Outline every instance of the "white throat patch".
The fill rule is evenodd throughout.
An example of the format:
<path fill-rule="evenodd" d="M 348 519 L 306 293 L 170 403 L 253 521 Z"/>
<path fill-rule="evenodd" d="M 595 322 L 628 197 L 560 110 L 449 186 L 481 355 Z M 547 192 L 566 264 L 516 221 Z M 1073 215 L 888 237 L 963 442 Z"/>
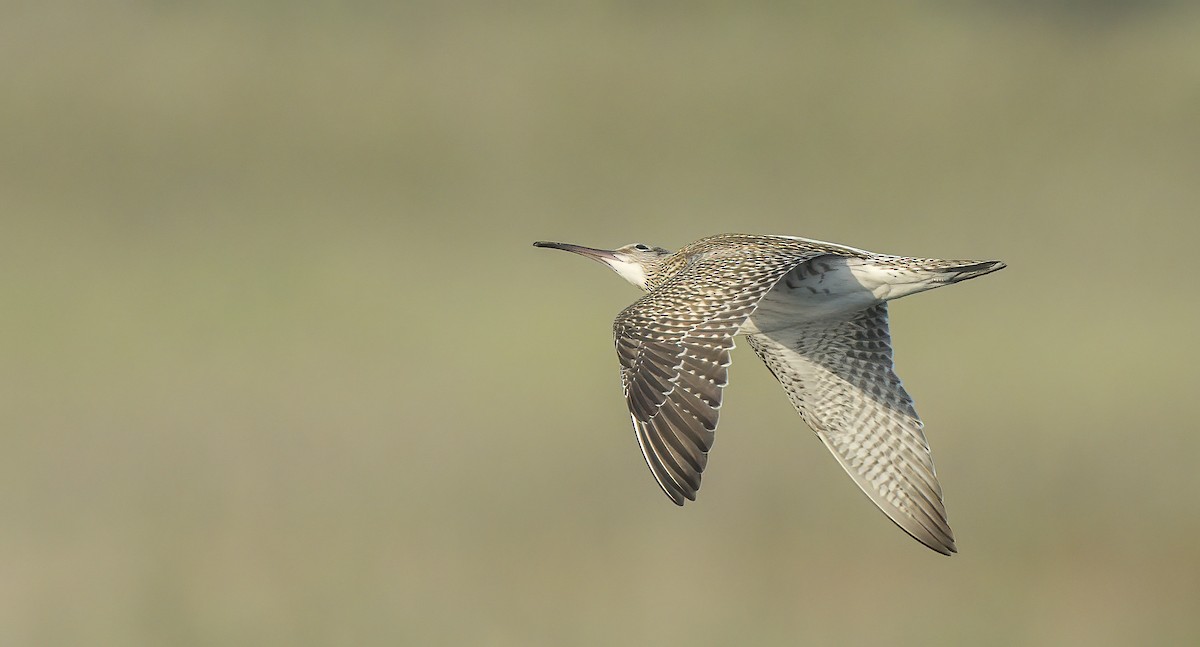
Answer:
<path fill-rule="evenodd" d="M 646 276 L 643 268 L 639 263 L 620 260 L 605 261 L 614 271 L 627 281 L 643 290 L 646 290 Z"/>

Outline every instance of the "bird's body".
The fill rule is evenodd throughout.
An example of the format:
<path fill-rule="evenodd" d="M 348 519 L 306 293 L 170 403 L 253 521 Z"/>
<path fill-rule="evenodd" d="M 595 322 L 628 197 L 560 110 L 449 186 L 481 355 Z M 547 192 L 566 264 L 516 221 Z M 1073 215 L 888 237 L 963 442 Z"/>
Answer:
<path fill-rule="evenodd" d="M 893 369 L 886 301 L 988 273 L 1004 267 L 999 261 L 952 261 L 883 255 L 831 243 L 792 237 L 727 234 L 702 239 L 675 251 L 632 244 L 615 250 L 600 250 L 559 243 L 534 243 L 579 253 L 604 263 L 648 293 L 620 314 L 613 325 L 625 393 L 640 448 L 657 482 L 676 504 L 695 499 L 716 427 L 735 335 L 743 335 L 784 387 L 795 408 L 865 493 L 900 527 L 933 550 L 949 555 L 956 550 L 920 419 Z"/>

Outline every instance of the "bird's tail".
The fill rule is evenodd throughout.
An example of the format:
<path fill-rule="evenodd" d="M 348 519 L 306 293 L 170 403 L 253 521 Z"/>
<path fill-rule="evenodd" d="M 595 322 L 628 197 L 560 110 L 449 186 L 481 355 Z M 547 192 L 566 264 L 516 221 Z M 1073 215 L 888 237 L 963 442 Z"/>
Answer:
<path fill-rule="evenodd" d="M 856 279 L 880 300 L 889 300 L 978 277 L 1006 267 L 1002 261 L 944 260 L 901 257 L 876 257 L 851 263 L 851 269 Z"/>
<path fill-rule="evenodd" d="M 1007 266 L 1004 262 L 995 260 L 987 261 L 937 261 L 940 265 L 929 269 L 932 273 L 943 276 L 948 283 L 954 283 L 984 275 L 1002 269 Z"/>

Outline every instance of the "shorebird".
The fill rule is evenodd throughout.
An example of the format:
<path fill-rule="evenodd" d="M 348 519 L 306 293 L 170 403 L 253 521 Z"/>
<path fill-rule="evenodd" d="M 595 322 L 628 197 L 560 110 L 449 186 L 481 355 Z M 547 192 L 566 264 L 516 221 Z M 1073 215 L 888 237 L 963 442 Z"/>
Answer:
<path fill-rule="evenodd" d="M 636 243 L 608 251 L 556 242 L 537 242 L 533 245 L 574 252 L 604 264 L 647 293 L 619 314 L 613 326 L 624 391 L 640 450 L 658 485 L 677 506 L 695 498 L 714 438 L 735 335 L 742 334 L 783 387 L 796 410 L 861 489 L 899 527 L 927 547 L 946 555 L 957 552 L 923 426 L 894 369 L 886 303 L 890 300 L 987 274 L 1005 267 L 1001 261 L 936 260 L 879 254 L 837 244 L 788 236 L 725 234 L 704 238 L 675 251 Z"/>

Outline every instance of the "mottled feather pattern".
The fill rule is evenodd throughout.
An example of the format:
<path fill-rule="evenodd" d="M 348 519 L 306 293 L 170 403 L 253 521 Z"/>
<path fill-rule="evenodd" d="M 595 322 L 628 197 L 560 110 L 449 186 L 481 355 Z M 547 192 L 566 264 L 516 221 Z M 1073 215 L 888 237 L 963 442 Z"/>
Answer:
<path fill-rule="evenodd" d="M 792 256 L 763 250 L 756 255 L 732 241 L 723 245 L 707 244 L 696 250 L 682 250 L 674 256 L 689 259 L 673 275 L 663 276 L 651 292 L 621 313 L 614 323 L 615 344 L 621 364 L 624 391 L 640 445 L 648 465 L 662 489 L 677 505 L 695 498 L 717 424 L 735 334 L 767 291 L 790 269 L 813 255 L 813 249 L 798 248 Z"/>
<path fill-rule="evenodd" d="M 812 323 L 767 334 L 747 335 L 748 342 L 780 382 L 801 417 L 813 429 L 869 497 L 901 528 L 935 550 L 948 554 L 955 550 L 953 534 L 949 527 L 931 454 L 912 400 L 894 372 L 886 304 L 879 304 L 845 321 Z"/>
<path fill-rule="evenodd" d="M 863 491 L 895 524 L 932 549 L 947 555 L 957 551 L 922 424 L 894 369 L 886 301 L 1003 269 L 999 261 L 956 261 L 884 255 L 835 244 L 794 237 L 727 234 L 701 239 L 675 252 L 639 244 L 604 251 L 561 243 L 535 243 L 584 254 L 607 265 L 648 293 L 623 311 L 613 324 L 625 395 L 638 442 L 646 462 L 662 490 L 678 505 L 695 499 L 714 439 L 735 336 L 742 333 L 784 388 L 797 411 Z"/>

